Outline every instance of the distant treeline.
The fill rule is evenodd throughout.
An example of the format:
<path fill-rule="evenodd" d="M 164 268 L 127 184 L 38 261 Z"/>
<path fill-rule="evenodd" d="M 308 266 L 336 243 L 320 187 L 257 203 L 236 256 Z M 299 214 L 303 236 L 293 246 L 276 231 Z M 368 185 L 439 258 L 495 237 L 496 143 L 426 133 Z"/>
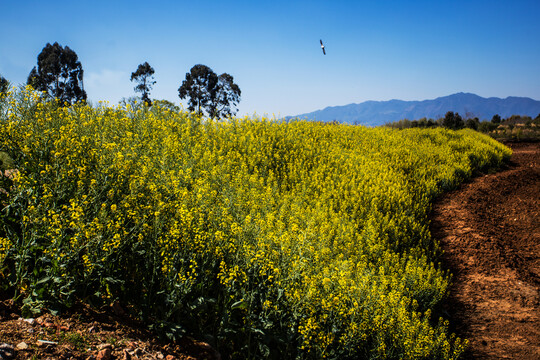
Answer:
<path fill-rule="evenodd" d="M 444 127 L 455 130 L 466 128 L 489 134 L 496 138 L 504 138 L 527 139 L 531 138 L 540 139 L 540 113 L 534 119 L 529 116 L 513 115 L 507 118 L 501 118 L 499 114 L 494 115 L 490 121 L 480 121 L 478 117 L 464 119 L 456 112 L 448 111 L 444 117 L 438 119 L 424 118 L 416 120 L 403 119 L 398 121 L 385 124 L 385 126 L 397 129 L 416 128 Z"/>

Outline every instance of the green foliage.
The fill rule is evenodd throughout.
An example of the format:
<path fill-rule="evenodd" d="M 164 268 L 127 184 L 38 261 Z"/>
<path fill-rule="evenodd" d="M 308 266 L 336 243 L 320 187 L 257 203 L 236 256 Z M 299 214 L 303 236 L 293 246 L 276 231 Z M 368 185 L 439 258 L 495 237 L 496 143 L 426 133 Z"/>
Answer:
<path fill-rule="evenodd" d="M 14 167 L 14 163 L 10 156 L 7 153 L 3 152 L 0 151 L 0 171 L 2 171 L 15 168 Z"/>
<path fill-rule="evenodd" d="M 465 127 L 474 130 L 478 130 L 479 124 L 479 119 L 477 118 L 473 118 L 475 119 L 468 118 L 465 123 Z"/>
<path fill-rule="evenodd" d="M 398 121 L 385 124 L 385 126 L 395 129 L 403 129 L 419 127 L 420 128 L 430 128 L 440 126 L 436 121 L 432 119 L 428 119 L 424 117 L 418 120 L 413 120 L 403 119 Z"/>
<path fill-rule="evenodd" d="M 130 80 L 132 81 L 136 81 L 137 85 L 134 87 L 135 92 L 140 92 L 141 94 L 142 101 L 148 105 L 148 106 L 152 106 L 152 102 L 149 97 L 149 94 L 152 88 L 155 83 L 153 75 L 155 71 L 146 61 L 144 64 L 140 64 L 135 72 L 132 73 Z"/>
<path fill-rule="evenodd" d="M 491 122 L 485 121 L 481 122 L 480 121 L 478 128 L 479 131 L 485 133 L 495 130 L 498 126 L 498 125 Z"/>
<path fill-rule="evenodd" d="M 123 108 L 126 109 L 140 109 L 145 106 L 144 104 L 139 97 L 133 96 L 125 98 L 125 97 L 120 100 L 118 105 Z"/>
<path fill-rule="evenodd" d="M 58 99 L 61 105 L 70 104 L 75 101 L 86 100 L 87 96 L 83 88 L 83 69 L 76 53 L 67 46 L 63 47 L 56 42 L 52 45 L 48 42 L 39 55 L 37 67 L 33 68 L 28 77 L 27 84 L 31 86 L 36 90 L 45 92 L 54 99 Z"/>
<path fill-rule="evenodd" d="M 385 126 L 394 129 L 424 128 L 429 127 L 438 127 L 442 126 L 452 129 L 456 129 L 464 127 L 484 133 L 500 141 L 535 141 L 540 140 L 540 115 L 533 120 L 530 116 L 514 115 L 502 120 L 499 115 L 495 115 L 491 121 L 481 121 L 477 118 L 469 118 L 464 122 L 459 115 L 452 112 L 448 112 L 445 117 L 436 121 L 424 118 L 417 120 L 413 120 L 403 119 L 399 121 L 385 124 Z"/>
<path fill-rule="evenodd" d="M 463 120 L 459 114 L 451 111 L 448 111 L 442 121 L 442 126 L 449 129 L 456 130 L 461 129 L 465 126 Z"/>
<path fill-rule="evenodd" d="M 517 125 L 522 125 L 529 121 L 532 121 L 532 118 L 529 116 L 527 116 L 513 115 L 503 120 L 502 124 L 507 126 L 512 125 L 516 126 Z"/>
<path fill-rule="evenodd" d="M 480 125 L 479 130 L 488 134 L 499 141 L 535 141 L 540 140 L 540 121 L 534 120 L 529 116 L 513 115 L 505 119 L 494 117 L 491 122 L 482 122 Z"/>
<path fill-rule="evenodd" d="M 153 102 L 156 107 L 157 108 L 163 110 L 168 110 L 174 112 L 178 112 L 180 111 L 180 107 L 176 105 L 172 102 L 167 100 L 156 100 L 155 98 L 154 102 Z"/>
<path fill-rule="evenodd" d="M 443 191 L 454 188 L 478 169 L 494 168 L 510 155 L 510 150 L 492 139 L 471 130 L 366 128 L 360 126 L 328 125 L 298 121 L 287 123 L 265 119 L 231 118 L 226 121 L 201 120 L 196 114 L 145 107 L 92 108 L 80 103 L 64 108 L 41 102 L 37 96 L 25 90 L 0 117 L 0 150 L 9 154 L 20 172 L 0 187 L 10 190 L 1 197 L 0 228 L 0 281 L 28 306 L 29 312 L 72 305 L 77 298 L 99 306 L 116 301 L 171 339 L 187 333 L 204 337 L 226 358 L 289 358 L 456 359 L 467 344 L 450 333 L 447 322 L 434 312 L 448 293 L 449 275 L 439 264 L 440 249 L 429 233 L 428 218 L 431 201 Z"/>
<path fill-rule="evenodd" d="M 0 76 L 0 94 L 5 93 L 9 90 L 10 84 L 8 80 L 6 79 L 1 75 Z"/>
<path fill-rule="evenodd" d="M 67 343 L 76 350 L 83 351 L 87 348 L 88 344 L 88 340 L 80 333 L 76 332 L 68 332 L 66 333 L 62 333 L 60 337 L 60 341 L 64 343 Z"/>
<path fill-rule="evenodd" d="M 208 66 L 199 64 L 193 66 L 178 90 L 180 99 L 184 99 L 189 98 L 188 105 L 188 110 L 195 111 L 200 115 L 206 114 L 207 116 L 215 118 L 221 118 L 233 115 L 237 112 L 236 106 L 240 100 L 241 91 L 237 84 L 235 84 L 232 76 L 226 73 L 217 76 Z"/>
<path fill-rule="evenodd" d="M 211 113 L 212 97 L 218 82 L 218 76 L 206 65 L 199 64 L 192 67 L 189 73 L 186 73 L 186 77 L 182 84 L 178 90 L 180 99 L 184 99 L 189 98 L 188 105 L 188 110 L 195 111 L 202 116 L 204 110 L 206 109 L 207 113 Z"/>
<path fill-rule="evenodd" d="M 241 91 L 238 85 L 234 83 L 233 76 L 226 73 L 224 73 L 218 76 L 218 82 L 215 90 L 212 95 L 212 99 L 210 109 L 210 115 L 215 118 L 222 118 L 235 115 L 237 111 L 236 106 L 240 100 Z"/>

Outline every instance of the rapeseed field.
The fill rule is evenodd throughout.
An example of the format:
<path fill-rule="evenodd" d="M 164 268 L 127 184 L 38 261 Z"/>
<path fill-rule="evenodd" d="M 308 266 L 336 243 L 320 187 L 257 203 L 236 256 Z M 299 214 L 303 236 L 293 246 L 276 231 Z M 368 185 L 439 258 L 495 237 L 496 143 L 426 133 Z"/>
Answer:
<path fill-rule="evenodd" d="M 511 155 L 509 149 L 486 136 L 470 130 L 370 128 L 299 121 L 285 122 L 263 118 L 233 118 L 217 121 L 159 107 L 74 104 L 64 107 L 43 100 L 31 89 L 19 89 L 0 97 L 0 150 L 10 156 L 18 171 L 0 178 L 0 258 L 0 287 L 25 305 L 25 311 L 60 310 L 82 301 L 98 306 L 116 301 L 157 331 L 172 338 L 191 333 L 205 339 L 227 358 L 457 359 L 467 344 L 452 334 L 437 309 L 447 294 L 451 275 L 437 262 L 442 252 L 429 233 L 428 215 L 435 196 L 455 187 L 478 171 L 495 168 Z"/>

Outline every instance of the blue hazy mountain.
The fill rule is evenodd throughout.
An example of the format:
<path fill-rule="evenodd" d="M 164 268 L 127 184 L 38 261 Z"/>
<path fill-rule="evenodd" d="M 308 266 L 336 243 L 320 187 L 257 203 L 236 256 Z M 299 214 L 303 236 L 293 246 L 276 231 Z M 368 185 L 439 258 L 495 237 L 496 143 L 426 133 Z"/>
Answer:
<path fill-rule="evenodd" d="M 512 115 L 518 115 L 536 117 L 540 112 L 540 101 L 524 97 L 508 97 L 504 99 L 492 97 L 485 98 L 469 93 L 458 93 L 451 95 L 431 100 L 415 101 L 392 100 L 386 101 L 367 101 L 362 103 L 328 107 L 309 113 L 286 117 L 288 119 L 295 118 L 326 122 L 337 121 L 341 123 L 358 124 L 369 126 L 379 126 L 389 122 L 398 121 L 402 119 L 416 120 L 424 117 L 435 119 L 441 118 L 449 111 L 457 112 L 464 118 L 477 117 L 481 120 L 491 120 L 494 114 L 499 114 L 503 119 Z"/>

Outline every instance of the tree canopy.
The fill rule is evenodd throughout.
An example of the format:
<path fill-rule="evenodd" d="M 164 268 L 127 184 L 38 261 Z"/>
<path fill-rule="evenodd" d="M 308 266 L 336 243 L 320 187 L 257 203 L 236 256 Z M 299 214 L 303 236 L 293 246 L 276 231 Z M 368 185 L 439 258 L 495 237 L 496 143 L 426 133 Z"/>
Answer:
<path fill-rule="evenodd" d="M 147 63 L 149 62 L 144 62 L 144 64 L 140 64 L 135 72 L 131 73 L 131 81 L 136 81 L 137 85 L 134 87 L 135 92 L 140 92 L 142 100 L 150 106 L 153 105 L 149 97 L 149 94 L 152 87 L 156 82 L 154 79 L 153 75 L 155 72 L 153 68 Z"/>
<path fill-rule="evenodd" d="M 453 111 L 448 111 L 442 121 L 442 125 L 447 128 L 455 130 L 463 128 L 465 124 L 461 116 L 457 113 L 451 112 Z"/>
<path fill-rule="evenodd" d="M 173 112 L 177 112 L 180 111 L 180 107 L 176 105 L 173 102 L 163 99 L 159 100 L 154 100 L 153 104 L 156 106 L 160 107 L 162 109 L 168 110 Z"/>
<path fill-rule="evenodd" d="M 217 75 L 206 65 L 199 64 L 192 67 L 189 73 L 186 73 L 185 79 L 179 89 L 179 97 L 182 99 L 189 98 L 188 105 L 188 110 L 197 112 L 202 115 L 203 110 L 209 110 L 213 92 L 214 92 L 217 85 L 218 79 Z"/>
<path fill-rule="evenodd" d="M 178 90 L 180 99 L 189 98 L 188 103 L 188 110 L 209 116 L 219 118 L 235 114 L 237 110 L 236 107 L 240 100 L 241 91 L 237 84 L 234 83 L 232 76 L 226 73 L 217 76 L 215 72 L 206 65 L 200 64 L 193 66 Z"/>
<path fill-rule="evenodd" d="M 6 93 L 9 89 L 10 84 L 8 80 L 3 77 L 4 76 L 0 75 L 0 93 Z"/>
<path fill-rule="evenodd" d="M 478 130 L 479 123 L 480 123 L 478 118 L 476 117 L 474 118 L 468 118 L 465 122 L 465 127 L 475 130 Z"/>
<path fill-rule="evenodd" d="M 499 124 L 503 121 L 502 120 L 499 114 L 495 114 L 492 118 L 491 122 L 494 124 Z"/>
<path fill-rule="evenodd" d="M 211 116 L 219 118 L 235 115 L 237 111 L 236 105 L 239 103 L 240 99 L 241 91 L 238 85 L 234 83 L 233 76 L 223 72 L 218 78 L 217 90 L 214 92 L 214 96 L 211 102 Z"/>
<path fill-rule="evenodd" d="M 60 100 L 62 104 L 66 103 L 70 104 L 75 101 L 86 100 L 87 96 L 83 84 L 83 69 L 76 53 L 67 46 L 63 47 L 56 42 L 52 45 L 48 42 L 36 59 L 38 60 L 37 66 L 32 69 L 28 77 L 27 83 L 37 90 L 46 92 L 51 96 Z"/>

